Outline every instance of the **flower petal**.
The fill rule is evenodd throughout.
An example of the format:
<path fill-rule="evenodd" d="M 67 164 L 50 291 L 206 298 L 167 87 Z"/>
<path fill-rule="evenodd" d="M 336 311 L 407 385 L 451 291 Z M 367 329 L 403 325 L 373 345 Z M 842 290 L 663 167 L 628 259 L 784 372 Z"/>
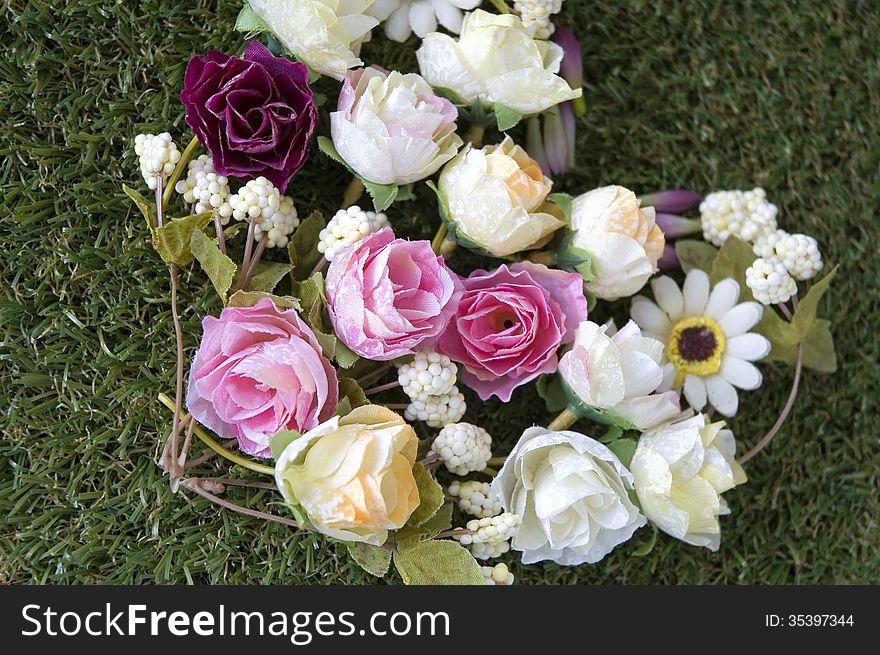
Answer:
<path fill-rule="evenodd" d="M 726 313 L 718 323 L 728 338 L 744 334 L 754 326 L 761 320 L 763 309 L 759 303 L 755 302 L 746 302 L 736 306 Z"/>
<path fill-rule="evenodd" d="M 721 319 L 727 312 L 735 306 L 739 295 L 739 285 L 734 279 L 726 278 L 715 285 L 709 297 L 704 313 L 717 321 Z"/>
<path fill-rule="evenodd" d="M 705 311 L 710 289 L 710 283 L 708 275 L 704 271 L 697 269 L 693 269 L 687 274 L 682 290 L 684 301 L 684 314 L 687 316 L 694 316 L 703 315 Z"/>
<path fill-rule="evenodd" d="M 644 297 L 638 296 L 633 301 L 630 313 L 632 318 L 645 333 L 665 341 L 671 331 L 672 326 L 667 316 L 656 304 Z"/>
<path fill-rule="evenodd" d="M 675 322 L 682 318 L 684 310 L 684 301 L 682 292 L 677 284 L 669 276 L 662 276 L 652 280 L 651 285 L 654 295 L 656 301 L 662 310 L 666 312 L 671 321 Z"/>
<path fill-rule="evenodd" d="M 705 406 L 707 398 L 707 390 L 706 385 L 701 377 L 694 375 L 687 375 L 683 387 L 683 392 L 689 404 L 694 410 L 698 411 L 702 410 Z"/>
<path fill-rule="evenodd" d="M 732 417 L 736 414 L 738 407 L 738 397 L 736 389 L 720 375 L 713 375 L 705 379 L 709 402 L 721 414 L 728 417 Z"/>
<path fill-rule="evenodd" d="M 741 389 L 750 390 L 756 389 L 761 386 L 762 380 L 762 373 L 752 364 L 744 360 L 735 357 L 725 356 L 722 361 L 721 367 L 719 373 L 722 377 L 736 387 Z"/>
<path fill-rule="evenodd" d="M 746 333 L 728 339 L 726 344 L 725 355 L 732 357 L 736 357 L 748 361 L 756 361 L 762 359 L 770 353 L 771 345 L 768 339 L 761 335 L 754 333 Z"/>

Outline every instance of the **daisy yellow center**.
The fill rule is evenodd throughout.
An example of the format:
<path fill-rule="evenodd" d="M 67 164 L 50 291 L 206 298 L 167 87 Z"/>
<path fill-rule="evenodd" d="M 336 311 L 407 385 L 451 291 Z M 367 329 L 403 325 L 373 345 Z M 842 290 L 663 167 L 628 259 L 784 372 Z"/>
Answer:
<path fill-rule="evenodd" d="M 716 373 L 720 369 L 722 355 L 725 349 L 726 340 L 722 329 L 715 320 L 707 316 L 692 316 L 683 319 L 674 325 L 666 350 L 667 357 L 676 370 L 675 386 L 681 385 L 687 375 L 707 376 Z"/>

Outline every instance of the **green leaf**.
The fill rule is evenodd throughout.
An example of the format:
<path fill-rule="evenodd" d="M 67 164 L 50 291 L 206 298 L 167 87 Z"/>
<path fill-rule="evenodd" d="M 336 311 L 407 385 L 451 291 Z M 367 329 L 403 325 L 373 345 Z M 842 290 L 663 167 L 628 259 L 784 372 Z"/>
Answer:
<path fill-rule="evenodd" d="M 392 557 L 392 552 L 388 549 L 373 545 L 359 542 L 347 544 L 348 552 L 359 566 L 372 575 L 379 577 L 384 577 L 389 569 Z"/>
<path fill-rule="evenodd" d="M 394 536 L 394 543 L 399 547 L 403 548 L 414 545 L 418 543 L 432 539 L 442 532 L 450 529 L 452 522 L 453 504 L 450 502 L 443 505 L 433 516 L 420 526 L 416 526 L 408 525 L 396 532 Z"/>
<path fill-rule="evenodd" d="M 350 170 L 351 170 L 348 165 L 336 149 L 331 138 L 324 136 L 319 136 L 317 139 L 317 143 L 320 151 L 334 161 L 341 164 Z"/>
<path fill-rule="evenodd" d="M 650 525 L 652 532 L 648 541 L 631 554 L 636 557 L 642 557 L 646 556 L 652 552 L 657 540 L 658 530 L 655 524 L 651 523 Z"/>
<path fill-rule="evenodd" d="M 291 296 L 277 296 L 272 294 L 261 292 L 242 291 L 240 290 L 232 294 L 228 300 L 227 306 L 232 307 L 251 307 L 257 304 L 261 299 L 266 298 L 270 299 L 276 306 L 282 309 L 293 309 L 297 311 L 301 310 L 300 304 L 298 299 Z"/>
<path fill-rule="evenodd" d="M 292 288 L 293 295 L 299 299 L 301 306 L 303 319 L 312 329 L 323 332 L 323 310 L 326 299 L 324 293 L 324 280 L 321 272 L 317 272 L 305 281 L 293 283 Z"/>
<path fill-rule="evenodd" d="M 433 86 L 433 92 L 447 99 L 455 105 L 460 106 L 465 106 L 466 102 L 453 90 L 443 87 Z"/>
<path fill-rule="evenodd" d="M 607 445 L 623 437 L 624 430 L 618 426 L 610 426 L 606 432 L 598 440 L 602 443 Z"/>
<path fill-rule="evenodd" d="M 606 445 L 618 458 L 625 467 L 629 468 L 637 446 L 636 440 L 632 438 L 620 438 Z"/>
<path fill-rule="evenodd" d="M 500 132 L 505 132 L 511 129 L 517 125 L 524 116 L 515 110 L 502 104 L 496 103 L 493 106 L 497 127 Z"/>
<path fill-rule="evenodd" d="M 741 293 L 745 300 L 752 300 L 753 296 L 745 283 L 745 271 L 753 263 L 756 258 L 751 245 L 735 236 L 729 236 L 719 251 L 712 265 L 711 271 L 707 271 L 713 285 L 726 278 L 732 278 L 740 284 Z"/>
<path fill-rule="evenodd" d="M 149 201 L 141 194 L 137 191 L 123 184 L 123 190 L 134 203 L 141 212 L 151 233 L 151 235 L 157 224 L 155 203 Z"/>
<path fill-rule="evenodd" d="M 817 319 L 803 341 L 804 349 L 803 366 L 824 373 L 834 373 L 837 369 L 837 358 L 832 334 L 830 328 L 831 322 L 826 319 Z M 794 361 L 788 363 L 794 364 Z"/>
<path fill-rule="evenodd" d="M 329 359 L 335 361 L 340 368 L 349 369 L 360 360 L 360 357 L 352 351 L 333 334 L 324 332 L 314 327 L 313 331 L 322 349 L 324 355 Z"/>
<path fill-rule="evenodd" d="M 398 193 L 395 201 L 407 201 L 411 200 L 415 198 L 414 189 L 414 184 L 411 183 L 406 185 L 398 187 Z"/>
<path fill-rule="evenodd" d="M 274 290 L 277 285 L 293 268 L 292 264 L 288 264 L 273 262 L 262 262 L 257 267 L 256 271 L 249 280 L 246 286 L 247 291 L 270 293 Z"/>
<path fill-rule="evenodd" d="M 687 240 L 680 240 L 675 243 L 675 251 L 681 265 L 683 271 L 686 273 L 694 268 L 708 272 L 712 271 L 712 266 L 715 259 L 718 254 L 718 249 L 704 241 L 689 239 Z"/>
<path fill-rule="evenodd" d="M 560 192 L 551 194 L 548 196 L 548 200 L 560 207 L 565 217 L 566 223 L 570 225 L 573 199 L 570 194 Z"/>
<path fill-rule="evenodd" d="M 557 413 L 563 410 L 567 406 L 568 402 L 560 380 L 557 375 L 545 375 L 539 376 L 536 386 L 537 391 L 539 395 L 545 402 L 547 411 L 553 413 Z"/>
<path fill-rule="evenodd" d="M 269 443 L 273 459 L 278 460 L 285 448 L 296 439 L 298 439 L 301 435 L 298 431 L 285 429 L 278 432 L 270 438 Z"/>
<path fill-rule="evenodd" d="M 780 361 L 794 363 L 798 344 L 801 340 L 796 327 L 782 318 L 770 307 L 764 307 L 762 319 L 751 331 L 762 335 L 771 342 L 771 350 L 764 361 Z"/>
<path fill-rule="evenodd" d="M 180 266 L 184 266 L 190 263 L 194 256 L 191 247 L 191 241 L 194 233 L 200 233 L 213 218 L 213 212 L 209 211 L 170 220 L 161 227 L 156 227 L 153 231 L 153 247 L 167 264 L 174 263 Z"/>
<path fill-rule="evenodd" d="M 235 263 L 227 256 L 221 252 L 215 241 L 199 230 L 193 230 L 190 237 L 191 241 L 190 245 L 192 254 L 199 262 L 202 268 L 208 276 L 221 299 L 225 305 L 227 301 L 227 294 L 237 270 Z"/>
<path fill-rule="evenodd" d="M 562 388 L 568 400 L 568 409 L 579 418 L 586 418 L 595 422 L 607 425 L 620 427 L 625 430 L 639 430 L 634 424 L 620 416 L 602 408 L 593 406 L 587 404 L 560 378 Z"/>
<path fill-rule="evenodd" d="M 468 550 L 453 541 L 445 540 L 432 540 L 422 542 L 410 547 L 402 548 L 394 554 L 393 561 L 405 584 L 411 585 L 484 585 L 484 580 L 480 566 Z"/>
<path fill-rule="evenodd" d="M 370 404 L 361 387 L 356 380 L 346 377 L 339 377 L 339 390 L 340 400 L 344 399 L 349 401 L 349 411 L 354 408 Z"/>
<path fill-rule="evenodd" d="M 557 266 L 570 272 L 576 272 L 581 275 L 585 283 L 591 282 L 599 275 L 595 264 L 589 252 L 573 245 L 576 232 L 568 230 L 564 237 L 563 237 L 557 250 L 556 261 Z"/>
<path fill-rule="evenodd" d="M 836 265 L 823 279 L 813 285 L 803 299 L 800 300 L 793 316 L 792 323 L 798 331 L 802 338 L 806 338 L 816 321 L 816 315 L 819 303 L 829 288 L 831 282 L 836 273 L 838 267 Z"/>
<path fill-rule="evenodd" d="M 292 279 L 296 282 L 306 280 L 324 256 L 316 249 L 320 239 L 320 232 L 327 224 L 322 214 L 316 211 L 311 213 L 306 219 L 302 221 L 288 243 L 288 253 L 292 270 Z"/>
<path fill-rule="evenodd" d="M 399 187 L 396 185 L 389 185 L 377 184 L 360 178 L 371 197 L 376 212 L 384 212 L 396 200 L 399 192 Z"/>
<path fill-rule="evenodd" d="M 407 525 L 417 527 L 423 524 L 435 514 L 444 503 L 445 497 L 443 489 L 433 476 L 426 470 L 422 464 L 417 462 L 412 469 L 419 493 L 420 503 L 407 522 Z"/>
<path fill-rule="evenodd" d="M 234 29 L 239 32 L 258 33 L 269 31 L 269 27 L 253 10 L 246 2 L 238 15 L 235 22 Z"/>

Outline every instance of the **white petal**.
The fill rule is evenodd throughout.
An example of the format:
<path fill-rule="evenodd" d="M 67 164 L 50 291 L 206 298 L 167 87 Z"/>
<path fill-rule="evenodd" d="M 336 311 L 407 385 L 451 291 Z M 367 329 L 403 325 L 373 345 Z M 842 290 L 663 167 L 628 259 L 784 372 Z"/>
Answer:
<path fill-rule="evenodd" d="M 407 40 L 411 34 L 409 14 L 409 9 L 408 5 L 402 5 L 391 14 L 385 24 L 385 31 L 387 36 L 394 41 L 403 42 Z"/>
<path fill-rule="evenodd" d="M 683 286 L 684 310 L 685 315 L 692 316 L 703 315 L 706 307 L 710 286 L 709 276 L 704 271 L 697 269 L 692 269 L 687 275 Z"/>
<path fill-rule="evenodd" d="M 725 356 L 722 360 L 721 367 L 719 373 L 722 377 L 736 387 L 741 389 L 750 390 L 756 389 L 761 386 L 762 378 L 762 373 L 752 364 L 744 360 L 735 357 Z"/>
<path fill-rule="evenodd" d="M 746 302 L 738 305 L 725 314 L 719 322 L 720 327 L 728 338 L 744 334 L 761 320 L 763 308 L 758 302 Z"/>
<path fill-rule="evenodd" d="M 732 279 L 726 278 L 715 285 L 711 293 L 704 313 L 717 321 L 721 319 L 728 311 L 734 307 L 738 299 L 739 293 L 739 284 Z"/>
<path fill-rule="evenodd" d="M 771 349 L 771 345 L 768 339 L 761 335 L 754 333 L 746 333 L 728 339 L 726 343 L 725 355 L 742 359 L 749 361 L 756 361 L 761 359 L 768 355 Z"/>
<path fill-rule="evenodd" d="M 702 410 L 706 403 L 707 397 L 707 390 L 706 385 L 701 377 L 694 375 L 688 375 L 685 379 L 683 387 L 683 393 L 689 404 L 694 410 L 698 411 Z"/>
<path fill-rule="evenodd" d="M 651 286 L 654 294 L 655 300 L 662 310 L 666 312 L 672 322 L 676 322 L 683 316 L 684 306 L 683 295 L 678 285 L 669 276 L 662 276 L 651 280 Z"/>
<path fill-rule="evenodd" d="M 460 32 L 463 19 L 463 14 L 461 10 L 452 3 L 445 0 L 433 0 L 433 5 L 437 19 L 442 26 L 449 31 L 455 34 Z"/>
<path fill-rule="evenodd" d="M 654 303 L 643 297 L 636 297 L 633 302 L 631 308 L 631 316 L 643 331 L 664 340 L 667 338 L 672 328 L 671 324 L 666 314 Z"/>
<path fill-rule="evenodd" d="M 732 385 L 719 375 L 713 375 L 705 379 L 709 402 L 721 414 L 728 417 L 734 416 L 738 408 L 738 398 L 736 390 Z"/>
<path fill-rule="evenodd" d="M 434 8 L 429 0 L 415 0 L 410 7 L 409 16 L 409 23 L 413 30 L 419 37 L 423 37 L 427 34 L 436 30 L 437 24 Z"/>

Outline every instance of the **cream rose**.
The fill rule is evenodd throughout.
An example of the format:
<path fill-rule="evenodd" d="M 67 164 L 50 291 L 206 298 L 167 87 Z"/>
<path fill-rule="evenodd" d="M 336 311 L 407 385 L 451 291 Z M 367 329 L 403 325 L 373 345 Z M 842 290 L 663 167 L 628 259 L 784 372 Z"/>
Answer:
<path fill-rule="evenodd" d="M 433 32 L 426 35 L 417 53 L 421 74 L 433 87 L 450 89 L 469 105 L 478 100 L 487 105 L 500 104 L 525 115 L 541 112 L 561 102 L 582 96 L 581 88 L 574 90 L 558 74 L 563 53 L 562 48 L 553 42 L 535 39 L 529 34 L 519 17 L 513 14 L 496 15 L 478 9 L 465 16 L 458 41 L 445 34 Z"/>
<path fill-rule="evenodd" d="M 330 114 L 333 143 L 339 154 L 359 176 L 374 183 L 403 185 L 423 179 L 433 174 L 456 154 L 463 141 L 456 133 L 457 110 L 450 101 L 434 94 L 430 86 L 417 74 L 386 73 L 371 67 L 347 73 L 338 102 L 338 111 Z"/>
<path fill-rule="evenodd" d="M 363 63 L 358 57 L 361 43 L 369 39 L 371 29 L 378 25 L 378 19 L 364 14 L 374 0 L 247 0 L 250 7 L 286 47 L 311 69 L 339 80 L 343 79 L 347 69 L 359 66 Z"/>
<path fill-rule="evenodd" d="M 720 528 L 718 517 L 729 513 L 729 508 L 721 496 L 722 493 L 746 481 L 746 474 L 735 458 L 735 441 L 732 431 L 723 428 L 724 422 L 709 423 L 706 417 L 701 414 L 660 426 L 642 435 L 630 466 L 635 483 L 635 489 L 646 516 L 667 534 L 693 545 L 706 547 L 714 551 L 720 546 Z"/>
<path fill-rule="evenodd" d="M 509 138 L 505 137 L 502 143 L 477 149 L 467 146 L 442 170 L 439 180 L 439 193 L 457 237 L 467 245 L 467 240 L 495 256 L 502 257 L 544 245 L 564 223 L 561 209 L 546 200 L 553 184 L 542 172 L 540 166 Z"/>
<path fill-rule="evenodd" d="M 290 443 L 278 458 L 275 468 L 276 483 L 286 501 L 301 508 L 318 531 L 336 539 L 382 545 L 387 538 L 388 531 L 401 528 L 420 503 L 419 494 L 412 471 L 419 443 L 414 431 L 398 414 L 379 406 L 368 405 L 357 408 L 344 417 L 334 417 Z"/>
<path fill-rule="evenodd" d="M 522 562 L 527 564 L 549 559 L 563 565 L 575 565 L 598 562 L 617 546 L 630 538 L 646 521 L 629 498 L 628 490 L 632 488 L 632 476 L 609 448 L 589 437 L 573 431 L 552 432 L 540 427 L 532 427 L 525 431 L 491 486 L 492 493 L 499 498 L 504 509 L 521 517 L 522 522 L 511 546 L 523 553 Z"/>
<path fill-rule="evenodd" d="M 679 398 L 676 392 L 654 393 L 664 380 L 664 344 L 656 339 L 643 336 L 637 324 L 631 320 L 619 331 L 610 330 L 608 325 L 601 326 L 585 320 L 577 327 L 573 347 L 561 358 L 558 370 L 572 400 L 595 419 L 643 430 L 669 420 L 680 413 Z M 592 414 L 589 410 L 599 410 Z"/>
<path fill-rule="evenodd" d="M 576 256 L 580 250 L 589 256 L 596 277 L 587 281 L 587 288 L 600 299 L 612 300 L 636 294 L 657 270 L 657 263 L 664 250 L 665 240 L 661 229 L 656 225 L 654 208 L 640 208 L 638 199 L 632 191 L 620 186 L 607 186 L 592 190 L 575 198 L 572 202 L 570 227 L 573 233 L 566 246 Z"/>

